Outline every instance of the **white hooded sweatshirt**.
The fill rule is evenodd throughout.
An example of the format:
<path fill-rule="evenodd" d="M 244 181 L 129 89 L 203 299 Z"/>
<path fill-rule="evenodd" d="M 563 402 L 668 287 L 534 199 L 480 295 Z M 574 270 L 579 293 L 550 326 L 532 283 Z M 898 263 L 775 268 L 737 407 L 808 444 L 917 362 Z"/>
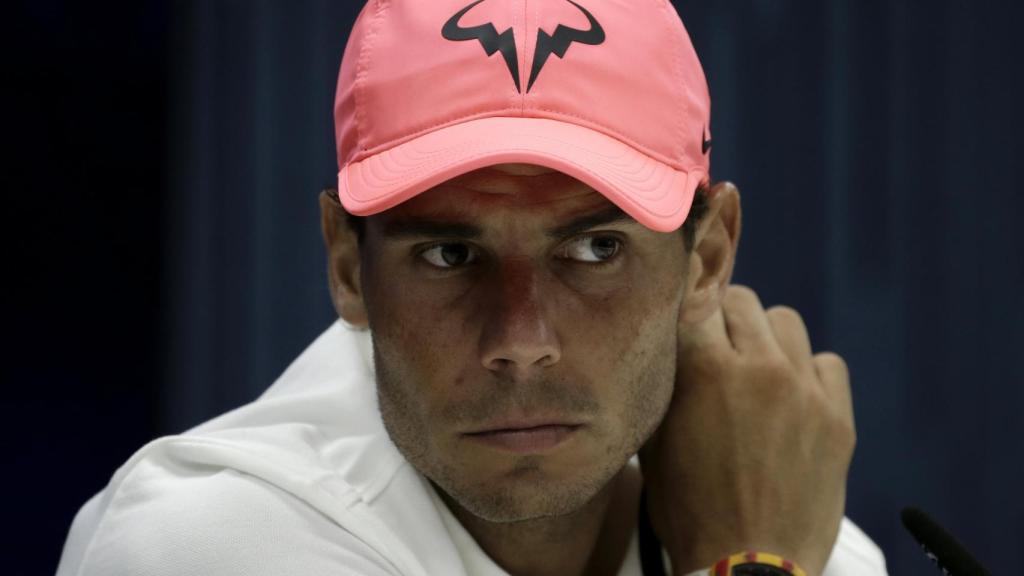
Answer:
<path fill-rule="evenodd" d="M 181 434 L 160 438 L 145 445 L 115 472 L 108 485 L 82 507 L 73 521 L 56 576 L 322 576 L 351 575 L 374 576 L 505 576 L 449 511 L 429 483 L 402 456 L 387 435 L 378 410 L 369 333 L 353 330 L 338 320 L 317 338 L 258 399 Z M 885 559 L 877 546 L 845 517 L 824 576 L 885 576 Z M 641 576 L 636 531 L 620 576 Z"/>

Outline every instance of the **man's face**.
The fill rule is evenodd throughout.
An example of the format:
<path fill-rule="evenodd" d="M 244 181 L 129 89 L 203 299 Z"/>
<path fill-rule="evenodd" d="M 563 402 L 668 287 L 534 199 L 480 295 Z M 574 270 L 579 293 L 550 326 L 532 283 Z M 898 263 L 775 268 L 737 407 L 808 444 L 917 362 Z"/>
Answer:
<path fill-rule="evenodd" d="M 507 165 L 475 171 L 447 182 L 369 220 L 361 252 L 361 284 L 372 335 L 381 412 L 389 435 L 409 462 L 463 508 L 486 521 L 505 522 L 564 514 L 579 509 L 602 489 L 655 430 L 667 408 L 674 385 L 678 317 L 685 293 L 686 260 L 680 233 L 655 233 L 620 213 L 605 197 L 570 176 L 535 166 Z M 508 430 L 540 423 L 555 425 L 516 434 Z"/>

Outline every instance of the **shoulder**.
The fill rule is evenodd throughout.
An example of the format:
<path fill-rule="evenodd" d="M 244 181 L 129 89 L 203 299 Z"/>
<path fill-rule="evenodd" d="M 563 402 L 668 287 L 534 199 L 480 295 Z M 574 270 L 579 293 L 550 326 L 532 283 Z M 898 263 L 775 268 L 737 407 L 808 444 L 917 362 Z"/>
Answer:
<path fill-rule="evenodd" d="M 116 471 L 106 488 L 79 510 L 66 541 L 57 576 L 87 575 L 242 574 L 388 574 L 415 571 L 417 563 L 407 555 L 403 529 L 410 523 L 399 511 L 385 518 L 386 502 L 398 500 L 397 511 L 411 499 L 404 494 L 389 498 L 404 468 L 404 460 L 389 440 L 376 408 L 375 388 L 368 364 L 369 338 L 334 324 L 301 354 L 275 384 L 256 401 L 222 415 L 180 435 L 158 438 L 140 449 Z"/>
<path fill-rule="evenodd" d="M 849 518 L 843 517 L 839 533 L 831 555 L 825 569 L 823 576 L 887 576 L 887 571 L 885 557 L 878 545 L 868 536 Z"/>
<path fill-rule="evenodd" d="M 291 494 L 256 477 L 235 470 L 222 468 L 179 470 L 170 475 L 156 463 L 142 459 L 119 483 L 89 502 L 79 513 L 93 518 L 75 520 L 58 576 L 178 575 L 183 574 L 241 574 L 254 575 L 355 573 L 375 576 L 395 573 L 390 564 L 361 540 Z M 69 550 L 74 544 L 81 550 Z"/>

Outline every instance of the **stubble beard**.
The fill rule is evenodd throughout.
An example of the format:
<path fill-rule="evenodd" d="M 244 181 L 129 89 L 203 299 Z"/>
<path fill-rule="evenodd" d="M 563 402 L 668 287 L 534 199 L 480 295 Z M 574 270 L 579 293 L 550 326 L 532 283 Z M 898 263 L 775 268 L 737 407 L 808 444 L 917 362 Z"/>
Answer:
<path fill-rule="evenodd" d="M 666 412 L 672 393 L 674 369 L 666 376 L 664 369 L 649 359 L 638 379 L 644 384 L 631 388 L 632 393 L 627 397 L 617 440 L 613 438 L 593 466 L 579 469 L 579 473 L 565 478 L 546 478 L 538 483 L 544 456 L 534 455 L 520 456 L 511 472 L 504 475 L 502 482 L 496 483 L 483 479 L 473 479 L 455 466 L 432 444 L 433 440 L 414 391 L 417 387 L 405 381 L 378 352 L 377 342 L 373 342 L 379 406 L 383 422 L 392 441 L 410 464 L 443 492 L 442 496 L 477 517 L 492 523 L 515 523 L 571 514 L 583 508 L 616 476 L 657 428 Z M 606 431 L 594 439 L 600 443 L 610 441 Z M 557 388 L 546 386 L 537 390 L 551 390 Z"/>

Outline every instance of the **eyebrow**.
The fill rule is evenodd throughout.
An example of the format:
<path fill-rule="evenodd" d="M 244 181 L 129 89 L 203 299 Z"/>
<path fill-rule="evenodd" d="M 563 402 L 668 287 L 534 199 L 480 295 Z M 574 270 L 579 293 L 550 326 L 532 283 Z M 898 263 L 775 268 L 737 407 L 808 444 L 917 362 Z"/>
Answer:
<path fill-rule="evenodd" d="M 471 240 L 478 239 L 483 236 L 483 229 L 478 226 L 464 222 L 423 219 L 397 219 L 385 223 L 382 230 L 382 236 L 391 239 L 414 238 L 450 238 Z M 616 205 L 597 212 L 584 215 L 546 231 L 548 237 L 559 239 L 573 236 L 599 226 L 616 223 L 640 224 Z"/>
<path fill-rule="evenodd" d="M 567 223 L 547 231 L 548 236 L 554 238 L 564 238 L 576 235 L 596 227 L 614 223 L 624 223 L 639 224 L 636 220 L 627 214 L 617 206 L 612 206 L 601 211 L 581 216 Z"/>

